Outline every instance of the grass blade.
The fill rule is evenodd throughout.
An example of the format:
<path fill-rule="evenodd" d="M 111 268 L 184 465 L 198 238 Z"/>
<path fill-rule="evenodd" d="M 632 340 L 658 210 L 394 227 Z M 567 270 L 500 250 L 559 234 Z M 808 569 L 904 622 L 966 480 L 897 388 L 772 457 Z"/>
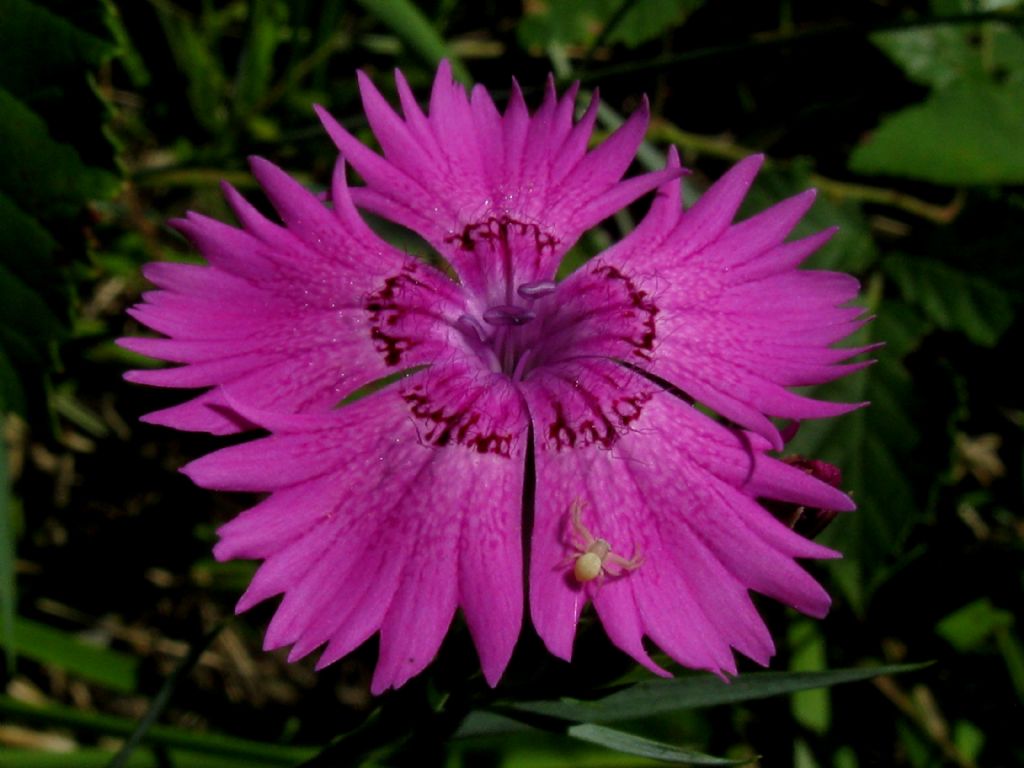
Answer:
<path fill-rule="evenodd" d="M 317 750 L 313 748 L 254 741 L 213 732 L 199 732 L 189 729 L 157 724 L 148 729 L 141 741 L 145 744 L 179 749 L 196 753 L 248 760 L 251 766 L 292 766 L 311 757 Z M 105 714 L 84 711 L 60 705 L 34 706 L 5 695 L 0 695 L 0 719 L 40 723 L 48 727 L 61 727 L 79 731 L 125 737 L 129 737 L 138 729 L 138 724 L 131 719 Z"/>
<path fill-rule="evenodd" d="M 17 617 L 15 621 L 15 649 L 19 655 L 44 664 L 61 668 L 70 673 L 118 692 L 129 693 L 135 691 L 139 661 L 131 655 L 85 643 L 72 634 L 40 623 Z"/>
<path fill-rule="evenodd" d="M 216 637 L 223 627 L 224 623 L 218 623 L 214 628 L 198 641 L 192 644 L 188 654 L 181 660 L 172 673 L 164 682 L 145 715 L 141 719 L 138 725 L 122 748 L 110 763 L 110 768 L 125 768 L 133 752 L 142 742 L 146 735 L 155 724 L 169 703 L 172 695 L 181 679 L 188 674 L 198 661 L 202 653 Z"/>
<path fill-rule="evenodd" d="M 464 64 L 454 56 L 447 44 L 431 23 L 410 0 L 359 0 L 360 4 L 370 13 L 392 30 L 417 53 L 431 65 L 435 65 L 442 59 L 449 59 L 455 78 L 467 85 L 472 83 L 472 79 Z"/>
<path fill-rule="evenodd" d="M 496 704 L 491 711 L 478 710 L 471 713 L 461 725 L 456 736 L 462 738 L 478 735 L 491 735 L 522 730 L 524 723 L 537 727 L 546 718 L 577 723 L 597 723 L 629 720 L 671 712 L 730 704 L 864 680 L 879 676 L 911 672 L 927 667 L 931 663 L 922 663 L 830 670 L 819 672 L 758 672 L 746 673 L 726 683 L 711 675 L 694 675 L 666 680 L 654 680 L 635 684 L 593 701 L 570 699 L 510 702 Z"/>
<path fill-rule="evenodd" d="M 655 759 L 667 762 L 699 766 L 732 766 L 744 764 L 750 760 L 736 760 L 716 757 L 693 751 L 679 748 L 674 746 L 603 726 L 589 724 L 572 725 L 567 732 L 571 737 L 627 754 Z"/>

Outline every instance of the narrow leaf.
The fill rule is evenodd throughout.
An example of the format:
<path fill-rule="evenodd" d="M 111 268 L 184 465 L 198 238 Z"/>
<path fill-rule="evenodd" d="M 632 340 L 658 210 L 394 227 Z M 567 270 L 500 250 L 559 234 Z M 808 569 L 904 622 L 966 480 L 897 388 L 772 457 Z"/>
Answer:
<path fill-rule="evenodd" d="M 219 134 L 225 129 L 229 113 L 225 107 L 227 86 L 227 80 L 220 61 L 191 18 L 181 10 L 169 4 L 153 4 L 178 68 L 188 79 L 188 99 L 194 116 L 210 133 Z"/>
<path fill-rule="evenodd" d="M 270 0 L 255 0 L 251 5 L 248 21 L 248 30 L 245 44 L 239 59 L 238 72 L 235 82 L 234 97 L 237 113 L 247 116 L 251 110 L 265 95 L 272 75 L 275 52 L 288 33 L 287 16 L 288 5 Z"/>
<path fill-rule="evenodd" d="M 595 701 L 586 701 L 567 698 L 556 701 L 531 701 L 510 703 L 500 708 L 503 713 L 519 711 L 582 723 L 599 723 L 641 718 L 663 713 L 729 704 L 870 679 L 877 676 L 909 672 L 923 668 L 927 664 L 907 664 L 810 672 L 755 672 L 743 674 L 726 683 L 710 675 L 694 675 L 667 680 L 655 680 L 639 683 Z M 492 727 L 498 724 L 491 720 Z"/>
<path fill-rule="evenodd" d="M 443 59 L 448 59 L 451 64 L 454 76 L 464 84 L 472 84 L 472 79 L 464 64 L 454 56 L 446 42 L 418 7 L 408 0 L 359 0 L 360 4 L 381 22 L 392 29 L 405 43 L 433 67 Z"/>
<path fill-rule="evenodd" d="M 138 671 L 138 660 L 128 654 L 88 644 L 71 634 L 40 623 L 19 617 L 15 621 L 15 647 L 20 656 L 63 669 L 72 674 L 119 692 L 129 693 L 135 691 Z"/>
<path fill-rule="evenodd" d="M 569 727 L 567 733 L 574 738 L 631 755 L 656 759 L 668 762 L 702 766 L 740 765 L 751 761 L 745 760 L 734 760 L 710 756 L 702 753 L 684 749 L 603 726 L 587 723 Z"/>
<path fill-rule="evenodd" d="M 182 749 L 208 755 L 217 755 L 248 759 L 253 766 L 274 765 L 290 766 L 307 759 L 317 752 L 313 748 L 283 745 L 249 740 L 216 733 L 156 724 L 147 733 L 143 743 Z M 37 706 L 25 703 L 6 695 L 0 695 L 0 715 L 5 719 L 39 723 L 48 727 L 61 727 L 88 732 L 128 737 L 136 730 L 136 723 L 130 719 L 92 712 L 87 712 L 60 705 Z"/>
<path fill-rule="evenodd" d="M 148 709 L 127 741 L 110 764 L 110 768 L 126 768 L 130 758 L 163 713 L 179 683 L 192 669 L 198 661 L 201 655 L 220 632 L 224 625 L 220 623 L 212 630 L 191 645 L 188 653 L 178 664 L 170 676 L 165 681 Z"/>

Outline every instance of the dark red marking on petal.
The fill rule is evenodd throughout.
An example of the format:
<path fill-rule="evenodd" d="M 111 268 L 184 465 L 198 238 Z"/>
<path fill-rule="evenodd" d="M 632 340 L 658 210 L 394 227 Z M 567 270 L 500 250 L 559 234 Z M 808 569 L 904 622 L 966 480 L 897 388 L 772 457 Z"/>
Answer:
<path fill-rule="evenodd" d="M 612 401 L 612 409 L 616 414 L 620 422 L 624 426 L 628 426 L 639 418 L 642 411 L 642 406 L 651 399 L 652 395 L 648 392 L 641 392 L 634 396 L 618 398 Z"/>
<path fill-rule="evenodd" d="M 629 308 L 622 313 L 627 317 L 640 317 L 642 330 L 634 336 L 622 338 L 633 347 L 633 354 L 645 361 L 650 361 L 656 335 L 656 315 L 661 311 L 649 296 L 648 292 L 640 289 L 632 278 L 613 266 L 603 265 L 594 270 L 594 274 L 601 275 L 611 281 L 621 281 L 629 297 Z"/>
<path fill-rule="evenodd" d="M 544 231 L 536 224 L 529 222 L 523 222 L 504 214 L 500 216 L 492 216 L 479 222 L 466 225 L 461 233 L 453 234 L 446 237 L 444 242 L 458 245 L 461 250 L 469 252 L 475 251 L 478 243 L 483 242 L 508 244 L 510 233 L 522 237 L 532 236 L 537 254 L 553 253 L 559 243 L 559 239 Z"/>
<path fill-rule="evenodd" d="M 480 453 L 491 453 L 505 457 L 510 457 L 514 436 L 510 433 L 485 432 L 478 428 L 482 420 L 481 414 L 469 408 L 459 408 L 449 409 L 444 406 L 435 406 L 422 383 L 408 388 L 401 393 L 403 400 L 409 405 L 412 415 L 426 426 L 421 438 L 425 443 L 438 447 L 460 445 Z"/>
<path fill-rule="evenodd" d="M 375 349 L 382 355 L 386 364 L 394 367 L 401 362 L 404 353 L 418 344 L 416 340 L 397 334 L 395 328 L 407 311 L 398 298 L 408 286 L 423 287 L 423 283 L 416 279 L 417 265 L 408 262 L 399 274 L 387 278 L 382 286 L 368 295 L 363 304 L 370 317 L 370 335 L 373 340 Z"/>
<path fill-rule="evenodd" d="M 567 448 L 580 448 L 597 445 L 608 450 L 621 437 L 628 432 L 628 427 L 639 418 L 644 404 L 650 400 L 652 396 L 650 392 L 642 391 L 634 395 L 614 397 L 607 405 L 594 402 L 591 406 L 591 415 L 572 425 L 567 418 L 562 404 L 558 402 L 551 403 L 556 416 L 546 431 L 548 439 L 557 452 Z"/>
<path fill-rule="evenodd" d="M 564 409 L 561 403 L 556 402 L 552 404 L 555 412 L 555 419 L 549 427 L 548 432 L 549 439 L 554 443 L 556 450 L 561 450 L 566 447 L 570 448 L 575 447 L 576 441 L 576 432 L 568 423 L 564 413 Z"/>

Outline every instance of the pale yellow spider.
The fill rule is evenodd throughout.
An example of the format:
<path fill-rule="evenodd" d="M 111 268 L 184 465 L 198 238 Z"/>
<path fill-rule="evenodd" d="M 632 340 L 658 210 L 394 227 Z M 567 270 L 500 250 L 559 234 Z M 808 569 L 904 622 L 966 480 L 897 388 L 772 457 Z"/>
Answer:
<path fill-rule="evenodd" d="M 598 579 L 603 581 L 604 575 L 619 576 L 624 572 L 634 570 L 642 564 L 644 558 L 635 552 L 631 559 L 626 559 L 612 552 L 607 540 L 595 537 L 583 523 L 581 519 L 583 500 L 577 499 L 572 503 L 570 512 L 576 550 L 576 554 L 572 555 L 567 559 L 566 564 L 574 559 L 573 573 L 576 580 L 582 584 Z M 608 565 L 616 566 L 617 571 L 609 570 Z"/>

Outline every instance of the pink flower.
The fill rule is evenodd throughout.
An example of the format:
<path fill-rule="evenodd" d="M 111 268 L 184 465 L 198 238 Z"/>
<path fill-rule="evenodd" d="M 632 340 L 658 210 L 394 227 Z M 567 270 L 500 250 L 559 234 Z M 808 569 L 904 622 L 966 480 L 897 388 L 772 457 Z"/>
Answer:
<path fill-rule="evenodd" d="M 591 600 L 612 642 L 655 673 L 665 674 L 643 647 L 644 636 L 685 666 L 735 674 L 733 649 L 765 665 L 774 645 L 748 594 L 754 589 L 816 617 L 829 607 L 828 595 L 793 559 L 837 556 L 789 530 L 760 505 L 759 498 L 840 511 L 854 508 L 847 496 L 803 471 L 767 455 L 783 445 L 772 420 L 834 416 L 855 407 L 811 400 L 787 389 L 832 380 L 864 365 L 842 362 L 864 350 L 831 347 L 863 323 L 858 309 L 846 306 L 859 289 L 849 275 L 796 269 L 831 233 L 783 242 L 815 197 L 805 192 L 737 225 L 731 222 L 762 160 L 741 161 L 689 211 L 681 210 L 678 155 L 671 151 L 666 170 L 621 180 L 646 130 L 646 103 L 600 147 L 588 152 L 597 101 L 574 123 L 575 89 L 558 98 L 552 84 L 532 116 L 516 86 L 503 114 L 480 85 L 468 96 L 441 64 L 425 115 L 399 72 L 396 76 L 403 116 L 395 113 L 365 76 L 360 75 L 363 104 L 384 156 L 365 147 L 321 109 L 317 111 L 344 158 L 366 182 L 350 190 L 339 160 L 326 205 L 275 166 L 255 158 L 251 167 L 284 224 L 268 221 L 228 185 L 224 191 L 242 226 L 235 228 L 194 213 L 174 223 L 204 254 L 209 266 L 155 263 L 144 272 L 157 287 L 131 313 L 167 339 L 125 338 L 126 347 L 182 366 L 128 374 L 134 382 L 206 390 L 183 404 L 143 417 L 151 423 L 223 434 L 260 426 L 271 435 L 218 451 L 183 468 L 195 482 L 210 489 L 268 492 L 266 499 L 222 528 L 215 556 L 264 560 L 238 609 L 284 594 L 265 639 L 267 649 L 290 645 L 293 660 L 325 646 L 318 665 L 330 664 L 380 632 L 380 657 L 372 685 L 374 692 L 401 685 L 431 662 L 458 608 L 468 622 L 487 681 L 496 685 L 510 657 L 523 621 L 523 483 L 536 482 L 527 579 L 532 620 L 551 653 L 569 660 L 579 612 Z M 585 230 L 655 188 L 651 211 L 635 231 L 558 284 L 558 263 Z M 370 231 L 359 207 L 418 232 L 447 260 L 458 280 L 396 249 Z M 338 407 L 339 402 L 368 383 L 399 373 L 407 374 L 379 391 Z M 680 393 L 717 412 L 729 426 L 707 416 Z M 525 477 L 530 450 L 536 477 Z"/>

